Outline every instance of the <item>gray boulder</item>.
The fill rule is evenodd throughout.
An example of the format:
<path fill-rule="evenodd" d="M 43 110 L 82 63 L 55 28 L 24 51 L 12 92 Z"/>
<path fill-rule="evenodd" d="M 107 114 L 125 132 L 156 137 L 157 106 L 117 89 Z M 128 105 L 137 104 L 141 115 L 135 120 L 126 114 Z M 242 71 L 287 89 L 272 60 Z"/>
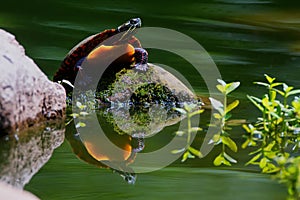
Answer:
<path fill-rule="evenodd" d="M 7 184 L 0 182 L 0 189 L 1 199 L 18 200 L 39 200 L 39 198 L 32 194 L 28 192 L 23 190 L 17 189 Z"/>
<path fill-rule="evenodd" d="M 47 77 L 30 58 L 25 55 L 25 50 L 16 40 L 14 36 L 7 32 L 0 29 L 0 91 L 0 133 L 9 132 L 31 126 L 37 122 L 49 119 L 55 119 L 64 117 L 64 112 L 66 105 L 65 101 L 66 97 L 64 88 L 60 85 L 49 80 Z"/>

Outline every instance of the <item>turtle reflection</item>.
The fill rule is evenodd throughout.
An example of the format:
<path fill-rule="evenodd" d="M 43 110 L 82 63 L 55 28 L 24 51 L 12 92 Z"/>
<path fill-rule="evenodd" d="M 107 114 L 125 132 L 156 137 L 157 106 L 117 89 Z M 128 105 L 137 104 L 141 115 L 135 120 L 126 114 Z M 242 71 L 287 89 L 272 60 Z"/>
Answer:
<path fill-rule="evenodd" d="M 123 106 L 119 108 L 115 107 L 111 107 L 101 110 L 97 110 L 98 122 L 103 129 L 105 135 L 114 145 L 118 147 L 118 151 L 110 148 L 110 144 L 100 141 L 99 135 L 93 131 L 93 127 L 84 127 L 83 129 L 89 130 L 81 133 L 76 130 L 73 122 L 68 125 L 66 133 L 66 137 L 72 147 L 75 154 L 82 160 L 88 163 L 96 166 L 100 168 L 107 168 L 117 173 L 124 178 L 124 180 L 131 184 L 135 183 L 136 175 L 134 171 L 130 166 L 134 163 L 137 153 L 142 152 L 144 149 L 146 143 L 147 137 L 151 137 L 160 132 L 165 126 L 169 126 L 175 124 L 180 121 L 182 117 L 178 116 L 171 108 L 168 112 L 162 105 L 153 105 L 147 108 L 143 107 L 130 107 Z"/>
<path fill-rule="evenodd" d="M 140 152 L 143 148 L 144 144 L 138 141 L 133 141 L 135 140 L 132 136 L 125 134 L 121 135 L 114 133 L 110 134 L 106 134 L 110 141 L 123 150 L 121 151 L 115 152 L 101 143 L 101 145 L 98 144 L 97 141 L 92 138 L 93 133 L 91 133 L 91 139 L 86 139 L 82 139 L 80 133 L 76 129 L 72 121 L 67 128 L 66 134 L 66 138 L 69 142 L 72 148 L 74 153 L 82 160 L 88 163 L 96 166 L 100 168 L 108 168 L 117 173 L 127 182 L 130 184 L 134 184 L 136 179 L 136 175 L 132 169 L 128 165 L 134 161 L 137 152 Z"/>

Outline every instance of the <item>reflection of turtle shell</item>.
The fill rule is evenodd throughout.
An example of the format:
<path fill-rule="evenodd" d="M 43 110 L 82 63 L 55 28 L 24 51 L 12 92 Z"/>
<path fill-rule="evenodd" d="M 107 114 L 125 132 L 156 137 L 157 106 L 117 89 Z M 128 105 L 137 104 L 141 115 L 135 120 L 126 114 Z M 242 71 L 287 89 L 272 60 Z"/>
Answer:
<path fill-rule="evenodd" d="M 103 163 L 113 163 L 117 171 L 130 171 L 127 169 L 122 169 L 129 164 L 134 161 L 135 155 L 136 155 L 131 145 L 131 137 L 128 135 L 124 135 L 112 134 L 108 136 L 113 143 L 123 150 L 121 154 L 115 154 L 115 152 L 110 152 L 103 146 L 99 146 L 91 142 L 86 141 L 82 141 L 79 135 L 73 133 L 76 133 L 76 129 L 74 127 L 74 123 L 70 123 L 66 131 L 66 137 L 70 144 L 74 153 L 82 160 L 88 163 L 96 166 L 102 168 L 111 168 Z"/>
<path fill-rule="evenodd" d="M 74 83 L 74 82 L 77 72 L 74 68 L 74 67 L 79 60 L 85 57 L 94 49 L 100 44 L 104 42 L 107 39 L 119 33 L 116 29 L 110 29 L 91 36 L 85 39 L 75 46 L 67 55 L 63 61 L 59 69 L 54 76 L 53 80 L 57 82 L 63 80 L 63 79 L 68 80 L 72 83 Z M 115 40 L 113 41 L 117 41 L 112 44 L 105 44 L 106 45 L 115 46 L 113 45 L 129 44 L 136 48 L 141 48 L 141 45 L 139 41 L 136 37 L 132 36 L 128 37 L 128 38 L 120 40 Z"/>

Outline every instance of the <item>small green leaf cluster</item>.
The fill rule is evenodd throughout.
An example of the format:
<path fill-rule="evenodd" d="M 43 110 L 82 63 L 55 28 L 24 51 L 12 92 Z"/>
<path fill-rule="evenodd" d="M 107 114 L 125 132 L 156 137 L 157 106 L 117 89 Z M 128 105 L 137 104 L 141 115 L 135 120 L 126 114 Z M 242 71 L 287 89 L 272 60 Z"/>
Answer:
<path fill-rule="evenodd" d="M 229 104 L 227 104 L 227 100 L 228 94 L 237 89 L 240 84 L 240 82 L 227 83 L 222 80 L 218 79 L 219 84 L 215 87 L 223 94 L 224 98 L 223 103 L 213 98 L 210 98 L 211 103 L 213 108 L 217 111 L 213 115 L 216 120 L 211 126 L 219 127 L 217 133 L 213 137 L 210 142 L 216 145 L 222 145 L 221 153 L 215 158 L 213 162 L 215 166 L 219 166 L 223 164 L 231 167 L 231 163 L 237 163 L 237 161 L 229 155 L 226 151 L 226 147 L 230 149 L 231 151 L 236 152 L 239 150 L 236 144 L 232 139 L 227 131 L 233 129 L 230 127 L 231 111 L 239 105 L 239 101 L 235 100 Z"/>
<path fill-rule="evenodd" d="M 300 191 L 300 161 L 300 157 L 295 157 L 293 153 L 299 149 L 300 145 L 300 119 L 299 115 L 300 111 L 300 101 L 298 96 L 291 99 L 295 95 L 300 94 L 300 90 L 295 89 L 285 83 L 275 82 L 275 78 L 265 75 L 267 82 L 256 82 L 255 84 L 266 87 L 268 91 L 262 98 L 252 96 L 248 96 L 249 100 L 257 107 L 261 114 L 261 115 L 254 124 L 243 125 L 243 128 L 247 131 L 246 140 L 242 145 L 242 149 L 251 146 L 255 146 L 259 148 L 249 154 L 253 156 L 246 164 L 247 165 L 251 164 L 259 166 L 263 173 L 275 173 L 275 176 L 288 185 L 289 194 L 294 195 Z"/>
<path fill-rule="evenodd" d="M 78 128 L 86 127 L 86 124 L 83 122 L 84 120 L 90 113 L 95 111 L 96 103 L 95 99 L 94 94 L 91 90 L 85 92 L 85 94 L 78 97 L 73 101 L 77 103 L 76 104 L 73 108 L 72 113 L 67 116 L 71 117 L 71 119 L 65 124 L 67 125 L 74 119 L 76 118 L 78 122 L 79 123 L 76 123 L 75 127 Z"/>
<path fill-rule="evenodd" d="M 194 134 L 198 132 L 198 131 L 202 131 L 202 128 L 198 127 L 193 127 L 192 124 L 192 117 L 196 115 L 199 115 L 205 111 L 201 107 L 201 105 L 191 103 L 191 104 L 184 103 L 183 108 L 174 108 L 174 110 L 175 110 L 181 114 L 186 116 L 187 120 L 187 129 L 185 130 L 181 130 L 176 132 L 176 135 L 182 137 L 182 136 L 186 136 L 186 144 L 184 148 L 172 150 L 171 153 L 175 154 L 182 153 L 182 158 L 181 162 L 185 162 L 188 158 L 192 158 L 199 157 L 199 158 L 203 157 L 201 152 L 193 147 L 191 145 L 192 141 L 191 140 L 192 134 Z"/>

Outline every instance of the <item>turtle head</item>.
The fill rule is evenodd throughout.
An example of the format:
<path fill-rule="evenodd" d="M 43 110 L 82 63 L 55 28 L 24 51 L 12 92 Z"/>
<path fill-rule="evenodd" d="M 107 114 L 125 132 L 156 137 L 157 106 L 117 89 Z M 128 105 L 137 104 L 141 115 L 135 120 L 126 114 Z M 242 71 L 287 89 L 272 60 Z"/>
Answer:
<path fill-rule="evenodd" d="M 113 172 L 115 172 L 119 174 L 124 180 L 125 181 L 129 184 L 135 184 L 137 176 L 136 175 L 134 172 L 127 172 L 120 170 L 118 170 L 114 169 Z"/>
<path fill-rule="evenodd" d="M 140 28 L 141 26 L 141 19 L 139 18 L 133 18 L 131 19 L 118 27 L 117 30 L 118 32 L 122 32 L 126 31 L 125 32 L 129 31 L 130 32 L 136 29 L 136 28 Z"/>

